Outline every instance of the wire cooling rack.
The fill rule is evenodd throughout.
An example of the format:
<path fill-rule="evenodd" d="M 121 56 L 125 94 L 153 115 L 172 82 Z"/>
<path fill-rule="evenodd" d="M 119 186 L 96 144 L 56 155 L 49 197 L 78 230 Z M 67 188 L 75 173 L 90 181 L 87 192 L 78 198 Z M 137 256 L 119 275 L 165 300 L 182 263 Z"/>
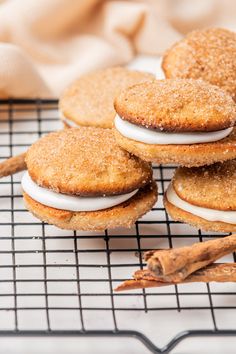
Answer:
<path fill-rule="evenodd" d="M 173 166 L 154 167 L 154 174 L 159 186 L 159 200 L 155 207 L 129 230 L 125 229 L 108 230 L 102 233 L 73 232 L 62 230 L 40 222 L 25 210 L 22 200 L 20 181 L 22 173 L 0 180 L 0 336 L 107 336 L 136 337 L 153 353 L 169 353 L 181 341 L 186 337 L 205 336 L 236 336 L 236 284 L 188 284 L 119 293 L 112 292 L 117 284 L 130 277 L 134 270 L 143 267 L 141 255 L 143 251 L 151 249 L 185 245 L 223 235 L 208 233 L 203 233 L 189 226 L 174 222 L 169 219 L 162 204 L 163 193 L 169 182 L 174 170 Z M 0 155 L 2 159 L 22 152 L 43 134 L 62 127 L 58 119 L 57 102 L 52 100 L 22 101 L 0 101 Z M 235 261 L 235 255 L 226 256 L 223 261 Z"/>

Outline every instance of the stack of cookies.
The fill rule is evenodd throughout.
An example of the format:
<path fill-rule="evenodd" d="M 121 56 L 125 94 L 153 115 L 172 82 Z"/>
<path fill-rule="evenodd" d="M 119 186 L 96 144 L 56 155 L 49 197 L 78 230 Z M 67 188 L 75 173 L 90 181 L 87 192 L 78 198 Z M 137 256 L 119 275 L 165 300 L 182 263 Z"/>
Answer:
<path fill-rule="evenodd" d="M 236 129 L 234 128 L 236 120 L 236 106 L 234 101 L 236 97 L 236 34 L 226 30 L 218 29 L 209 29 L 192 33 L 168 50 L 164 57 L 162 67 L 167 80 L 156 80 L 135 85 L 122 92 L 115 100 L 115 107 L 117 114 L 114 124 L 114 132 L 117 143 L 124 149 L 146 161 L 164 164 L 176 164 L 180 166 L 176 171 L 172 181 L 164 197 L 164 204 L 167 211 L 174 220 L 188 223 L 202 229 L 216 231 L 229 232 L 236 231 L 236 160 Z"/>
<path fill-rule="evenodd" d="M 40 219 L 67 229 L 100 230 L 112 227 L 125 226 L 129 227 L 155 204 L 157 197 L 157 189 L 152 177 L 151 163 L 180 165 L 164 197 L 164 204 L 168 213 L 176 220 L 189 223 L 202 229 L 229 232 L 236 230 L 236 157 L 236 106 L 234 101 L 236 94 L 236 34 L 219 28 L 194 32 L 168 50 L 163 59 L 163 69 L 167 80 L 157 80 L 150 74 L 132 71 L 122 68 L 111 68 L 88 74 L 81 78 L 68 88 L 60 101 L 60 114 L 65 126 L 70 128 L 44 137 L 31 147 L 27 153 L 26 160 L 28 171 L 23 180 L 24 199 L 29 210 Z"/>
<path fill-rule="evenodd" d="M 236 171 L 235 150 L 236 144 L 235 127 L 229 136 L 218 142 L 223 144 L 227 141 L 231 140 L 226 152 L 221 144 L 220 149 L 223 154 L 228 155 L 226 159 L 220 157 L 218 148 L 213 148 L 211 152 L 213 156 L 217 155 L 217 159 L 213 158 L 216 163 L 207 167 L 205 166 L 198 168 L 189 168 L 181 167 L 177 169 L 172 182 L 166 193 L 164 203 L 167 210 L 174 220 L 186 222 L 202 229 L 212 231 L 231 232 L 236 231 Z M 195 31 L 169 49 L 164 57 L 162 66 L 166 77 L 172 79 L 201 79 L 222 89 L 236 101 L 236 34 L 227 30 L 214 28 L 201 31 Z M 232 127 L 235 117 L 234 108 L 231 103 L 232 111 Z M 229 107 L 226 103 L 222 108 L 225 113 Z"/>

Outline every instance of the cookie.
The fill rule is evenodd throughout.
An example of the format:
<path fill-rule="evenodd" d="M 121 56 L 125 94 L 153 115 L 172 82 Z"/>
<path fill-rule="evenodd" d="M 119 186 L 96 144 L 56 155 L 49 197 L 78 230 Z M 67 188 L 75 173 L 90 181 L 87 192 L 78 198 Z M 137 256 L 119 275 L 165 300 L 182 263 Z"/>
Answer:
<path fill-rule="evenodd" d="M 225 29 L 217 28 L 210 28 L 212 29 L 197 30 L 190 33 L 183 39 L 172 46 L 164 55 L 162 64 L 162 68 L 165 74 L 166 78 L 183 78 L 202 79 L 210 83 L 218 86 L 227 91 L 232 96 L 235 101 L 236 97 L 236 33 L 230 31 Z"/>
<path fill-rule="evenodd" d="M 114 99 L 117 94 L 124 89 L 132 85 L 154 79 L 152 74 L 136 71 L 132 71 L 122 67 L 113 67 L 89 73 L 80 78 L 67 89 L 60 100 L 59 105 L 60 113 L 63 121 L 70 126 L 91 126 L 107 128 L 111 128 L 115 115 L 113 104 Z"/>
<path fill-rule="evenodd" d="M 157 199 L 157 186 L 155 182 L 152 182 L 140 190 L 132 197 L 128 200 L 118 205 L 103 210 L 95 211 L 76 212 L 63 210 L 46 206 L 34 200 L 24 192 L 24 202 L 29 211 L 35 216 L 41 220 L 54 225 L 62 229 L 73 230 L 96 231 L 101 231 L 107 229 L 121 227 L 129 228 L 142 216 L 151 210 Z"/>
<path fill-rule="evenodd" d="M 189 167 L 205 165 L 236 158 L 236 133 L 233 127 L 236 119 L 236 106 L 232 98 L 221 89 L 201 80 L 183 79 L 169 79 L 167 80 L 157 80 L 136 85 L 124 90 L 115 100 L 114 104 L 117 114 L 114 123 L 114 134 L 118 145 L 133 154 L 147 161 L 165 164 L 173 163 Z"/>
<path fill-rule="evenodd" d="M 51 133 L 42 138 L 30 147 L 27 153 L 26 158 L 27 169 L 33 181 L 44 188 L 48 188 L 58 193 L 73 194 L 84 196 L 89 196 L 112 195 L 127 193 L 135 189 L 139 189 L 146 184 L 152 179 L 152 171 L 149 164 L 121 149 L 117 145 L 113 136 L 109 129 L 86 127 L 78 127 Z"/>
<path fill-rule="evenodd" d="M 30 147 L 26 156 L 27 171 L 22 180 L 22 185 L 26 207 L 38 218 L 49 223 L 65 229 L 92 230 L 101 230 L 111 227 L 123 226 L 130 227 L 137 219 L 150 210 L 157 200 L 157 188 L 152 178 L 152 170 L 150 164 L 130 154 L 117 146 L 111 130 L 101 128 L 81 127 L 68 129 L 46 135 Z"/>
<path fill-rule="evenodd" d="M 230 134 L 225 138 L 215 142 L 209 143 L 178 145 L 179 144 L 171 145 L 158 145 L 142 143 L 125 137 L 118 131 L 115 128 L 114 131 L 117 143 L 126 150 L 146 161 L 150 161 L 161 164 L 177 164 L 181 166 L 191 167 L 195 167 L 207 165 L 210 165 L 217 162 L 221 162 L 236 158 L 236 129 L 234 128 Z"/>
<path fill-rule="evenodd" d="M 174 220 L 188 223 L 198 228 L 209 231 L 232 232 L 236 232 L 236 159 L 222 163 L 218 163 L 207 167 L 193 168 L 187 168 L 181 167 L 177 169 L 171 183 L 166 192 L 164 198 L 164 204 L 167 211 Z"/>

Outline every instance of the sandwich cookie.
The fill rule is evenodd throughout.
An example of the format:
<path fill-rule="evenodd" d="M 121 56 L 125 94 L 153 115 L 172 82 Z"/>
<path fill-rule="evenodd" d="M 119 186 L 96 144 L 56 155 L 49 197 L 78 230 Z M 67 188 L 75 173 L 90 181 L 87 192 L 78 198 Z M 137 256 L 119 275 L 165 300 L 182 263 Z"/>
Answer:
<path fill-rule="evenodd" d="M 164 204 L 167 211 L 174 220 L 184 222 L 192 225 L 200 229 L 223 232 L 236 232 L 236 159 L 222 163 L 218 163 L 207 167 L 195 168 L 178 168 L 176 171 L 172 181 L 167 190 L 164 197 Z"/>
<path fill-rule="evenodd" d="M 166 78 L 185 78 L 202 79 L 210 83 L 218 86 L 224 89 L 232 96 L 235 101 L 236 97 L 236 33 L 220 28 L 210 28 L 212 29 L 197 30 L 190 33 L 183 39 L 172 46 L 165 54 L 163 58 L 162 67 L 165 74 Z"/>
<path fill-rule="evenodd" d="M 114 132 L 117 143 L 123 148 L 144 160 L 163 164 L 172 163 L 189 167 L 205 165 L 236 158 L 236 132 L 233 127 L 236 119 L 236 106 L 232 98 L 224 90 L 200 80 L 184 79 L 170 79 L 168 80 L 156 80 L 132 86 L 121 93 L 115 100 L 114 104 L 117 114 L 114 123 Z"/>
<path fill-rule="evenodd" d="M 117 94 L 124 89 L 132 85 L 154 79 L 152 74 L 136 71 L 132 71 L 122 67 L 113 67 L 89 73 L 83 76 L 73 83 L 65 92 L 61 98 L 59 104 L 59 110 L 62 121 L 64 122 L 66 126 L 91 126 L 107 128 L 111 128 L 115 115 L 115 111 L 113 105 L 114 99 Z"/>
<path fill-rule="evenodd" d="M 130 227 L 140 217 L 150 210 L 157 200 L 157 187 L 152 178 L 152 172 L 150 164 L 144 162 L 120 148 L 116 145 L 114 137 L 110 129 L 79 127 L 52 133 L 40 139 L 28 149 L 26 157 L 27 171 L 22 180 L 23 195 L 26 207 L 39 219 L 64 229 L 81 230 L 102 230 L 121 226 Z"/>

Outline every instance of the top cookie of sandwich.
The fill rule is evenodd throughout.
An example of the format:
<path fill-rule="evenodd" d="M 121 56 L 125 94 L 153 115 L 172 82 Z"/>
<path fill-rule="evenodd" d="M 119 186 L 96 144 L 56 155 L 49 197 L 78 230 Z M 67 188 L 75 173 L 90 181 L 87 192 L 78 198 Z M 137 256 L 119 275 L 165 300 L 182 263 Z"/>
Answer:
<path fill-rule="evenodd" d="M 175 191 L 180 198 L 191 204 L 206 208 L 229 211 L 230 210 L 236 210 L 236 160 L 231 160 L 223 163 L 219 163 L 209 166 L 197 168 L 189 168 L 181 167 L 176 170 L 172 183 Z"/>
<path fill-rule="evenodd" d="M 84 75 L 75 82 L 66 90 L 59 103 L 60 110 L 65 117 L 73 121 L 79 125 L 86 126 L 94 126 L 106 128 L 111 128 L 115 114 L 113 103 L 115 96 L 124 89 L 132 85 L 154 79 L 153 75 L 148 73 L 133 71 L 120 67 L 115 67 L 97 71 Z"/>
<path fill-rule="evenodd" d="M 120 148 L 116 144 L 111 130 L 109 129 L 86 127 L 73 128 L 51 133 L 40 139 L 30 147 L 27 153 L 26 160 L 28 171 L 32 179 L 39 185 L 53 190 L 59 193 L 74 194 L 85 196 L 90 196 L 124 194 L 144 186 L 152 179 L 152 173 L 150 164 L 143 161 Z"/>
<path fill-rule="evenodd" d="M 191 32 L 183 39 L 175 44 L 165 53 L 162 64 L 162 68 L 165 74 L 166 78 L 185 78 L 202 79 L 212 84 L 219 86 L 225 90 L 236 100 L 236 33 L 224 29 L 216 28 L 200 30 Z"/>
<path fill-rule="evenodd" d="M 230 96 L 224 91 L 216 86 L 207 83 L 201 80 L 183 79 L 171 79 L 167 80 L 157 80 L 132 86 L 122 92 L 115 100 L 114 106 L 119 116 L 132 123 L 159 130 L 174 132 L 204 132 L 221 130 L 233 126 L 236 119 L 236 107 L 234 102 Z"/>

